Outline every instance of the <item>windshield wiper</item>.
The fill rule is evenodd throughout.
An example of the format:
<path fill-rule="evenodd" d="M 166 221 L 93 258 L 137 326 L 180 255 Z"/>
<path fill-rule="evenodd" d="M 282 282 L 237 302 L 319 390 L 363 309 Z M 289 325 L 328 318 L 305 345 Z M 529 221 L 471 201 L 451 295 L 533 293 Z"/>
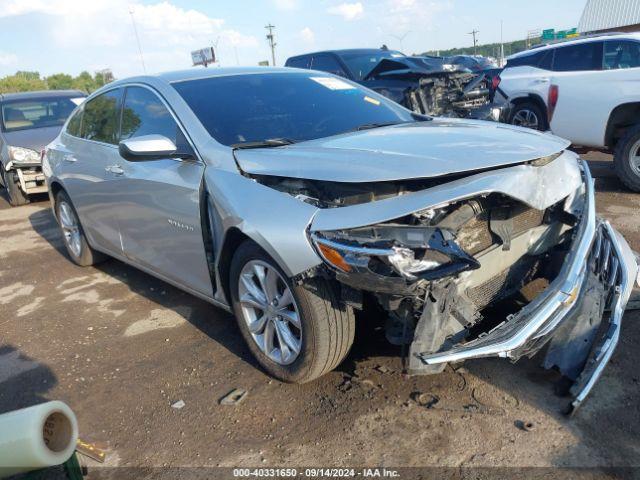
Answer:
<path fill-rule="evenodd" d="M 271 138 L 263 140 L 243 142 L 232 144 L 231 147 L 235 149 L 265 148 L 272 147 L 276 147 L 294 144 L 295 141 L 285 138 Z"/>

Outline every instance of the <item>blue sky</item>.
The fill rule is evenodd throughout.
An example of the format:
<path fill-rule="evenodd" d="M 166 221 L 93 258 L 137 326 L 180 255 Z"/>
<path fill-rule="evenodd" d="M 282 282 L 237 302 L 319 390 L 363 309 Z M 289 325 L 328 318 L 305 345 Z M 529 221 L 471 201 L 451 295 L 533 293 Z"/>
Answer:
<path fill-rule="evenodd" d="M 280 64 L 291 55 L 322 49 L 389 46 L 400 50 L 400 36 L 405 53 L 472 45 L 470 31 L 477 28 L 480 44 L 500 41 L 500 20 L 504 20 L 503 34 L 505 41 L 525 38 L 527 30 L 547 28 L 562 29 L 576 27 L 586 0 L 540 0 L 527 2 L 502 0 L 239 0 L 232 1 L 194 0 L 0 0 L 0 76 L 20 70 L 36 70 L 45 75 L 58 72 L 76 74 L 83 70 L 93 71 L 110 67 L 118 78 L 141 73 L 143 68 L 135 39 L 132 16 L 137 26 L 146 72 L 153 72 L 190 67 L 190 50 L 216 43 L 221 66 L 252 65 L 270 58 L 264 27 L 269 21 L 276 25 L 276 61 Z"/>

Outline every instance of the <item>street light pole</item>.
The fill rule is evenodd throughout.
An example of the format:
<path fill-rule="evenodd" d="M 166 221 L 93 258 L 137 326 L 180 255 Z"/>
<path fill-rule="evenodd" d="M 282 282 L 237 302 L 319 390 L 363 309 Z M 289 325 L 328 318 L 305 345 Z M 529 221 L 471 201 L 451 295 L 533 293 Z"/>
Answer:
<path fill-rule="evenodd" d="M 271 24 L 268 24 L 268 25 L 264 27 L 269 30 L 269 32 L 266 36 L 266 37 L 269 42 L 272 54 L 272 66 L 275 66 L 276 61 L 275 58 L 275 47 L 276 45 L 273 30 L 275 26 Z"/>

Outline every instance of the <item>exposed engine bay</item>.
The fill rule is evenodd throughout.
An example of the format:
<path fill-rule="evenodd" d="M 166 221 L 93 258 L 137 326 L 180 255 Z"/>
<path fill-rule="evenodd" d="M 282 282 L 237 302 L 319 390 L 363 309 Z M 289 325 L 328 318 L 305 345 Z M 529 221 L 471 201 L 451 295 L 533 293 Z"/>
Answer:
<path fill-rule="evenodd" d="M 461 118 L 469 118 L 474 111 L 491 103 L 490 83 L 486 76 L 463 72 L 447 72 L 443 71 L 427 74 L 420 78 L 416 87 L 407 89 L 406 94 L 406 105 L 417 113 L 439 116 L 449 116 Z"/>

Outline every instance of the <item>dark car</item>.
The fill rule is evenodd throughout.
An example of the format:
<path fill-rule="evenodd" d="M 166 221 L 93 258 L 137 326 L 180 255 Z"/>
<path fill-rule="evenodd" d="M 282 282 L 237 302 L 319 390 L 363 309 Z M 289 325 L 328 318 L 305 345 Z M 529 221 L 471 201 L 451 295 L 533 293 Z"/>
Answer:
<path fill-rule="evenodd" d="M 28 203 L 31 194 L 48 192 L 41 166 L 41 152 L 58 134 L 71 112 L 84 100 L 85 93 L 75 90 L 60 90 L 58 91 L 40 91 L 4 94 L 0 95 L 0 183 L 6 188 L 10 204 L 16 206 Z"/>
<path fill-rule="evenodd" d="M 407 56 L 397 51 L 382 49 L 350 49 L 317 52 L 291 57 L 286 61 L 285 66 L 289 67 L 318 70 L 335 74 L 356 82 L 377 92 L 418 113 L 439 116 L 493 120 L 499 120 L 502 115 L 502 107 L 493 103 L 493 86 L 490 78 L 473 73 L 466 69 L 457 69 L 448 64 L 444 58 L 429 56 Z"/>

